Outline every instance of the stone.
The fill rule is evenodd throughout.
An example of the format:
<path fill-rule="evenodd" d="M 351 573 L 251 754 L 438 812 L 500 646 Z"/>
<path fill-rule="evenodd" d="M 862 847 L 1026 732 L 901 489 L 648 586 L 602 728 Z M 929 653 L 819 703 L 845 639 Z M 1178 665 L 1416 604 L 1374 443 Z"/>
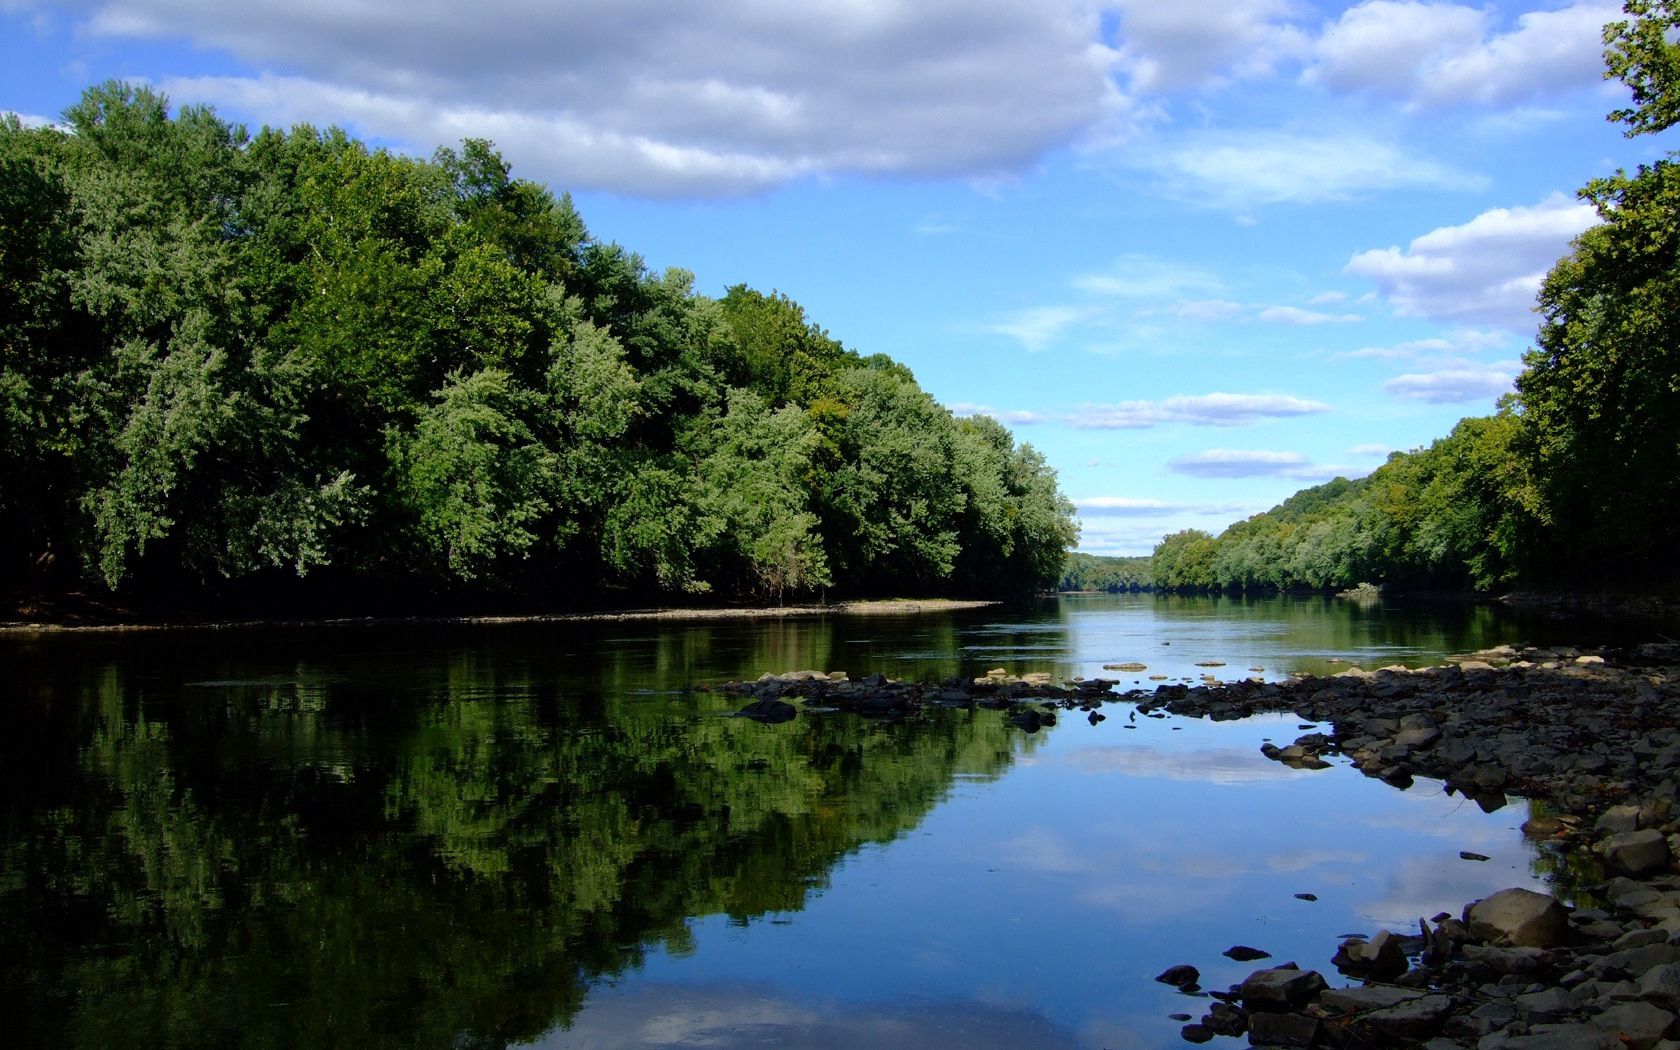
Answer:
<path fill-rule="evenodd" d="M 1181 1029 L 1181 1037 L 1184 1041 L 1197 1044 L 1206 1043 L 1214 1039 L 1215 1033 L 1205 1025 L 1197 1023 L 1185 1024 Z"/>
<path fill-rule="evenodd" d="M 1633 805 L 1619 805 L 1610 807 L 1603 812 L 1593 826 L 1596 835 L 1610 835 L 1627 833 L 1640 829 L 1640 807 Z"/>
<path fill-rule="evenodd" d="M 1680 1009 L 1680 962 L 1660 965 L 1649 970 L 1640 976 L 1638 983 L 1641 998 L 1664 1008 L 1673 1010 Z"/>
<path fill-rule="evenodd" d="M 1677 1018 L 1675 1014 L 1645 1002 L 1630 1002 L 1614 1006 L 1592 1019 L 1589 1023 L 1613 1035 L 1631 1050 L 1650 1050 L 1660 1040 L 1674 1030 Z"/>
<path fill-rule="evenodd" d="M 1464 921 L 1473 939 L 1501 945 L 1547 948 L 1560 944 L 1569 936 L 1568 911 L 1555 898 L 1523 888 L 1512 887 L 1499 891 L 1465 908 Z"/>
<path fill-rule="evenodd" d="M 1337 950 L 1332 961 L 1338 970 L 1351 976 L 1387 981 L 1407 971 L 1409 965 L 1401 940 L 1389 931 L 1380 931 L 1367 942 L 1356 938 L 1344 941 Z"/>
<path fill-rule="evenodd" d="M 1646 875 L 1666 869 L 1670 863 L 1670 850 L 1666 839 L 1660 830 L 1651 828 L 1610 835 L 1600 845 L 1606 865 L 1613 870 L 1632 876 Z"/>
<path fill-rule="evenodd" d="M 1319 1031 L 1319 1021 L 1315 1018 L 1297 1014 L 1283 1013 L 1262 1013 L 1251 1015 L 1249 1022 L 1249 1036 L 1251 1046 L 1310 1048 L 1316 1044 Z"/>
<path fill-rule="evenodd" d="M 1551 954 L 1539 948 L 1523 947 L 1504 947 L 1467 944 L 1462 949 L 1466 961 L 1487 967 L 1500 975 L 1519 974 L 1535 974 L 1552 961 Z"/>
<path fill-rule="evenodd" d="M 789 721 L 796 717 L 797 709 L 791 704 L 775 699 L 760 699 L 736 712 L 736 716 L 748 718 L 767 724 L 777 724 Z"/>
<path fill-rule="evenodd" d="M 1550 1023 L 1564 1019 L 1575 1012 L 1580 1005 L 1570 993 L 1561 988 L 1551 987 L 1540 991 L 1519 995 L 1513 1000 L 1513 1004 L 1520 1015 L 1530 1024 Z"/>
<path fill-rule="evenodd" d="M 1292 1009 L 1303 1005 L 1328 986 L 1322 976 L 1315 971 L 1304 971 L 1290 963 L 1289 965 L 1255 971 L 1247 976 L 1238 988 L 1244 1007 L 1250 1010 L 1275 1011 Z"/>
<path fill-rule="evenodd" d="M 1483 1037 L 1476 1045 L 1476 1050 L 1625 1050 L 1624 1045 L 1602 1029 L 1583 1024 L 1543 1025 L 1527 1034 L 1494 1033 Z"/>
<path fill-rule="evenodd" d="M 1359 1028 L 1385 1037 L 1422 1038 L 1437 1033 L 1453 1010 L 1454 1003 L 1449 995 L 1426 995 L 1371 1012 L 1360 1019 Z"/>
<path fill-rule="evenodd" d="M 1423 997 L 1425 993 L 1421 991 L 1378 985 L 1326 990 L 1319 996 L 1320 1006 L 1346 1014 L 1361 1014 L 1390 1007 Z"/>
<path fill-rule="evenodd" d="M 1246 962 L 1269 958 L 1271 954 L 1262 950 L 1244 945 L 1235 945 L 1221 953 L 1226 957 L 1238 962 Z"/>
<path fill-rule="evenodd" d="M 1199 971 L 1195 966 L 1187 964 L 1180 964 L 1168 968 L 1153 979 L 1158 982 L 1179 987 L 1197 983 L 1200 977 Z"/>

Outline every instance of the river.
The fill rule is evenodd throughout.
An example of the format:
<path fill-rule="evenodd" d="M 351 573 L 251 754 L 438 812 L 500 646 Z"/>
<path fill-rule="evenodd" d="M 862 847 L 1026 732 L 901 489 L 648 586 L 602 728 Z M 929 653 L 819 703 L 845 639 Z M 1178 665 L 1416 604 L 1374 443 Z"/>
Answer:
<path fill-rule="evenodd" d="M 1298 771 L 1263 759 L 1258 746 L 1302 733 L 1290 716 L 1224 723 L 1133 716 L 1119 703 L 1095 726 L 1074 715 L 1032 736 L 1005 725 L 1000 711 L 933 710 L 901 723 L 810 712 L 779 726 L 726 717 L 736 703 L 694 686 L 801 668 L 918 678 L 1008 672 L 1119 678 L 1124 689 L 1171 681 L 1412 665 L 1502 642 L 1595 642 L 1611 628 L 1472 604 L 1362 605 L 1332 600 L 1069 596 L 1028 607 L 931 616 L 592 624 L 402 625 L 0 637 L 8 720 L 0 741 L 0 1011 L 13 1045 L 223 1047 L 1169 1047 L 1182 1045 L 1173 1015 L 1206 1009 L 1150 978 L 1171 963 L 1193 962 L 1212 988 L 1284 959 L 1326 971 L 1338 934 L 1401 928 L 1510 884 L 1569 891 L 1581 876 L 1523 841 L 1521 800 L 1489 813 L 1425 780 L 1404 793 L 1345 767 Z M 1220 954 L 1239 942 L 1272 953 L 1269 963 L 1233 963 Z M 1147 671 L 1105 672 L 1102 665 L 1136 661 Z"/>

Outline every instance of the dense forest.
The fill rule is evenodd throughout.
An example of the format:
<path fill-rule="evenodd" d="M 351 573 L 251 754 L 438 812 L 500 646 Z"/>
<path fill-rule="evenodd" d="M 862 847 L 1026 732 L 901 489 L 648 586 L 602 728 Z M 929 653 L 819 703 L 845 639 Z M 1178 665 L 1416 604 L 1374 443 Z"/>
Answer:
<path fill-rule="evenodd" d="M 1133 557 L 1118 557 L 1102 556 L 1081 552 L 1070 552 L 1064 565 L 1057 589 L 1066 592 L 1092 592 L 1125 593 L 1147 590 L 1152 588 L 1151 558 L 1147 556 Z"/>
<path fill-rule="evenodd" d="M 1312 487 L 1218 535 L 1191 529 L 1164 537 L 1153 553 L 1150 577 L 1157 588 L 1247 590 L 1343 588 L 1365 581 L 1417 589 L 1488 589 L 1511 586 L 1673 589 L 1680 581 L 1680 315 L 1680 164 L 1672 152 L 1665 160 L 1590 182 L 1579 195 L 1596 206 L 1602 222 L 1583 233 L 1548 275 L 1538 295 L 1539 331 L 1515 387 L 1494 416 L 1464 419 L 1447 436 L 1422 449 L 1396 454 L 1367 478 Z M 1631 136 L 1659 132 L 1680 123 L 1680 46 L 1670 41 L 1680 26 L 1680 5 L 1636 0 L 1626 6 L 1632 18 L 1605 26 L 1607 74 L 1631 88 L 1633 106 L 1610 114 Z"/>
<path fill-rule="evenodd" d="M 0 521 L 0 592 L 49 594 L 83 587 L 139 598 L 237 584 L 242 591 L 521 593 L 563 602 L 620 590 L 767 600 L 823 593 L 1005 594 L 1054 585 L 1077 529 L 1045 460 L 990 418 L 956 419 L 923 391 L 902 364 L 845 350 L 786 296 L 736 285 L 720 299 L 697 294 L 686 271 L 651 272 L 630 250 L 592 238 L 569 200 L 513 176 L 489 143 L 471 140 L 423 161 L 373 149 L 337 130 L 246 131 L 199 107 L 172 113 L 162 95 L 110 83 L 88 91 L 57 129 L 0 122 Z"/>

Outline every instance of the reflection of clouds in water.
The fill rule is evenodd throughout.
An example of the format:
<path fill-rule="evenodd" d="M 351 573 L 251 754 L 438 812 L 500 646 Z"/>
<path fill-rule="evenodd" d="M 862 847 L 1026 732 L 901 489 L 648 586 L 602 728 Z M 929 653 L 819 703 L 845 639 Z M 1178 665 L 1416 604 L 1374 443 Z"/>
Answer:
<path fill-rule="evenodd" d="M 1280 873 L 1294 873 L 1315 869 L 1325 869 L 1337 864 L 1354 865 L 1367 863 L 1370 855 L 1361 851 L 1339 850 L 1303 850 L 1273 854 L 1267 857 L 1266 862 L 1269 870 Z"/>
<path fill-rule="evenodd" d="M 910 1000 L 888 1003 L 790 1000 L 780 989 L 759 985 L 696 985 L 644 984 L 625 994 L 603 993 L 587 1003 L 567 1029 L 554 1029 L 527 1046 L 556 1050 L 571 1047 L 611 1050 L 634 1047 L 703 1047 L 724 1049 L 787 1045 L 820 1050 L 878 1047 L 887 1050 L 943 1050 L 952 1046 L 1058 1050 L 1099 1045 L 1148 1046 L 1135 1032 L 1115 1031 L 1121 1038 L 1105 1044 L 1091 1043 L 1034 1010 L 970 1000 Z"/>
<path fill-rule="evenodd" d="M 1499 846 L 1510 841 L 1512 831 L 1529 818 L 1530 812 L 1527 802 L 1516 800 L 1496 817 L 1483 814 L 1474 801 L 1460 796 L 1449 805 L 1442 804 L 1443 791 L 1418 790 L 1433 782 L 1419 781 L 1417 787 L 1396 795 L 1400 805 L 1409 805 L 1409 811 L 1394 811 L 1377 814 L 1367 813 L 1344 817 L 1344 823 L 1377 830 L 1402 831 L 1410 834 L 1455 841 L 1461 849 L 1476 846 Z"/>
<path fill-rule="evenodd" d="M 1146 746 L 1138 747 L 1114 746 L 1080 748 L 1066 753 L 1063 760 L 1084 772 L 1093 773 L 1114 773 L 1147 778 L 1220 784 L 1239 784 L 1260 781 L 1283 780 L 1304 775 L 1311 771 L 1296 770 L 1266 758 L 1257 751 L 1232 748 L 1212 748 L 1178 751 Z"/>
<path fill-rule="evenodd" d="M 1520 845 L 1489 851 L 1489 861 L 1481 862 L 1462 860 L 1455 851 L 1404 857 L 1384 887 L 1381 898 L 1353 905 L 1359 914 L 1382 926 L 1415 931 L 1418 918 L 1430 917 L 1444 911 L 1458 917 L 1465 904 L 1510 886 L 1522 886 L 1546 893 L 1547 887 L 1529 871 L 1527 849 Z"/>

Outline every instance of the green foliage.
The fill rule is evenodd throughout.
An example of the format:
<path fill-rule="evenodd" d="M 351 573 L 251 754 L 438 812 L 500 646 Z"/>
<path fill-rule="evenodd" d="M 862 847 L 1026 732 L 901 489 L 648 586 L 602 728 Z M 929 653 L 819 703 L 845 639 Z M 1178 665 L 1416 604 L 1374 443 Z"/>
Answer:
<path fill-rule="evenodd" d="M 1058 589 L 1065 592 L 1097 592 L 1118 593 L 1137 592 L 1153 588 L 1150 557 L 1108 557 L 1072 551 L 1066 559 Z"/>
<path fill-rule="evenodd" d="M 1074 536 L 1070 508 L 1038 453 L 938 407 L 900 365 L 847 352 L 786 296 L 735 285 L 718 301 L 696 293 L 688 271 L 650 272 L 633 252 L 592 239 L 568 199 L 514 177 L 489 143 L 473 138 L 424 162 L 373 149 L 335 129 L 245 132 L 198 108 L 174 114 L 156 91 L 113 83 L 91 89 L 66 115 L 71 131 L 0 122 L 0 462 L 0 583 L 68 587 L 96 580 L 121 593 L 167 592 L 228 578 L 278 585 L 325 566 L 336 581 L 400 580 L 537 593 L 631 587 L 775 599 L 825 590 L 995 593 L 1050 585 Z"/>
<path fill-rule="evenodd" d="M 1628 125 L 1627 136 L 1659 132 L 1680 122 L 1680 43 L 1676 39 L 1676 30 L 1680 30 L 1680 10 L 1669 0 L 1624 0 L 1624 11 L 1631 18 L 1606 24 L 1603 30 L 1606 66 L 1605 79 L 1621 79 L 1631 90 L 1635 106 L 1613 111 L 1608 119 Z"/>

